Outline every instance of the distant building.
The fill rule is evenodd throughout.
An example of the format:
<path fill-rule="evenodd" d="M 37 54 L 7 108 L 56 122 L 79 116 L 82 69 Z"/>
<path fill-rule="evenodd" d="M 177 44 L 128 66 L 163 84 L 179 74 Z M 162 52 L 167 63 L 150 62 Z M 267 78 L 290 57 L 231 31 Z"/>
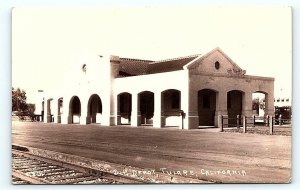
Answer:
<path fill-rule="evenodd" d="M 278 97 L 280 98 L 275 98 L 274 101 L 274 106 L 277 107 L 291 107 L 291 99 L 287 97 Z"/>
<path fill-rule="evenodd" d="M 107 126 L 124 124 L 133 126 L 148 125 L 158 128 L 169 126 L 178 126 L 183 129 L 193 129 L 202 126 L 217 126 L 217 116 L 221 114 L 234 118 L 238 115 L 252 116 L 253 112 L 252 107 L 252 93 L 259 92 L 265 94 L 265 115 L 274 115 L 274 78 L 261 77 L 245 75 L 245 72 L 222 51 L 217 48 L 204 55 L 197 55 L 157 61 L 124 58 L 116 56 L 102 55 L 91 57 L 86 63 L 74 64 L 74 68 L 70 68 L 67 80 L 57 86 L 63 88 L 53 94 L 44 92 L 44 102 L 37 103 L 44 106 L 44 121 L 67 124 L 76 123 L 84 124 L 97 123 Z"/>

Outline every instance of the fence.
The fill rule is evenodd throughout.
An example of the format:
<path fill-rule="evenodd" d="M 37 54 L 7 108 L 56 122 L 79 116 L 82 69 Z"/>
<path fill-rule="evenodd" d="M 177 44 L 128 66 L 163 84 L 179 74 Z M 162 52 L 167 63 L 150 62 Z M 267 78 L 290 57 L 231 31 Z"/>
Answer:
<path fill-rule="evenodd" d="M 228 115 L 219 115 L 218 118 L 218 125 L 221 131 L 229 132 L 258 133 L 270 134 L 273 135 L 274 133 L 274 129 L 276 126 L 276 134 L 290 135 L 291 131 L 290 127 L 284 127 L 283 129 L 283 125 L 287 124 L 291 124 L 291 119 L 283 119 L 279 116 L 280 117 L 276 118 L 272 116 L 267 116 L 263 117 L 253 116 L 249 117 L 237 115 L 236 117 L 228 117 Z"/>

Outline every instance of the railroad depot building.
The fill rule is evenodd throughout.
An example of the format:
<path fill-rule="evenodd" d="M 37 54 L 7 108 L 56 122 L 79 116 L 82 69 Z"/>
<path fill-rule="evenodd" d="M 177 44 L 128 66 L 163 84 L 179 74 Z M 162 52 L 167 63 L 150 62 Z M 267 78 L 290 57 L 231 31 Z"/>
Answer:
<path fill-rule="evenodd" d="M 138 126 L 147 125 L 157 128 L 168 126 L 177 126 L 182 129 L 194 129 L 203 126 L 217 126 L 218 115 L 228 115 L 231 119 L 239 115 L 252 116 L 252 94 L 258 92 L 265 94 L 265 115 L 274 115 L 274 78 L 261 77 L 245 75 L 246 72 L 230 59 L 219 47 L 203 55 L 197 55 L 157 61 L 134 59 L 108 55 L 96 55 L 84 63 L 74 64 L 74 68 L 70 69 L 68 77 L 64 82 L 62 90 L 53 93 L 45 92 L 36 104 L 36 112 L 43 114 L 44 122 L 50 122 L 66 124 L 76 123 L 83 124 L 96 123 L 103 126 L 124 125 Z"/>

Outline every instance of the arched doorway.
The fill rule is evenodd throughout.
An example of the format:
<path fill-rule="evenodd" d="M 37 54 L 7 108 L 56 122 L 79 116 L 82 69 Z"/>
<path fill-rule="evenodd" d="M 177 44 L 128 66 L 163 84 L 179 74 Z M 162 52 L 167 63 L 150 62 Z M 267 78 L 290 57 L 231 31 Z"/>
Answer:
<path fill-rule="evenodd" d="M 81 109 L 81 103 L 79 98 L 77 97 L 79 96 L 73 96 L 70 101 L 69 107 L 69 111 L 70 123 L 80 123 Z"/>
<path fill-rule="evenodd" d="M 228 92 L 227 93 L 227 103 L 228 119 L 229 117 L 228 124 L 229 126 L 233 126 L 237 124 L 237 120 L 236 119 L 238 115 L 240 116 L 242 115 L 243 103 L 243 96 L 244 92 L 242 91 L 237 90 L 233 90 Z"/>
<path fill-rule="evenodd" d="M 252 115 L 255 116 L 255 120 L 254 121 L 255 125 L 259 124 L 261 125 L 265 123 L 266 124 L 267 122 L 264 117 L 268 115 L 268 112 L 266 108 L 268 107 L 268 93 L 261 91 L 257 91 L 252 93 Z"/>
<path fill-rule="evenodd" d="M 132 104 L 132 95 L 129 93 L 125 92 L 118 95 L 118 110 L 119 120 L 118 124 L 124 125 L 128 125 L 131 124 L 131 120 Z"/>
<path fill-rule="evenodd" d="M 216 104 L 216 100 L 217 92 L 213 90 L 207 89 L 203 89 L 199 91 L 198 92 L 198 110 L 199 122 L 199 126 L 215 126 L 215 120 Z"/>
<path fill-rule="evenodd" d="M 140 103 L 139 106 L 139 108 L 141 116 L 141 124 L 147 125 L 151 125 L 153 124 L 154 106 L 154 93 L 149 91 L 144 91 L 138 94 Z"/>
<path fill-rule="evenodd" d="M 102 111 L 102 103 L 100 97 L 96 94 L 94 94 L 90 96 L 88 103 L 88 114 L 87 112 L 88 123 L 101 123 Z"/>
<path fill-rule="evenodd" d="M 162 117 L 165 121 L 165 126 L 175 126 L 177 127 L 182 125 L 181 114 L 180 116 L 181 104 L 181 92 L 178 90 L 174 89 L 170 89 L 162 92 L 162 101 L 161 105 Z"/>
<path fill-rule="evenodd" d="M 267 100 L 268 97 L 266 92 L 258 91 L 252 93 L 252 107 L 253 115 L 257 116 L 262 117 L 266 115 L 265 112 L 265 108 L 268 106 L 266 105 L 268 101 Z"/>

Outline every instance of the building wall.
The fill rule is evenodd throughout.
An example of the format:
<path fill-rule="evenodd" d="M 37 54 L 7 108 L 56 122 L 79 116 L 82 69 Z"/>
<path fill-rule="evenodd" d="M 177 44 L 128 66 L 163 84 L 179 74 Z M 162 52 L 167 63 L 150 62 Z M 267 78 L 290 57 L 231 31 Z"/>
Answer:
<path fill-rule="evenodd" d="M 138 94 L 145 91 L 149 91 L 154 93 L 154 107 L 153 126 L 159 128 L 167 124 L 174 125 L 176 122 L 181 128 L 182 122 L 178 120 L 179 114 L 179 109 L 171 109 L 171 100 L 169 96 L 170 95 L 162 96 L 163 91 L 174 89 L 180 91 L 180 109 L 185 109 L 185 112 L 187 112 L 188 90 L 188 71 L 184 70 L 180 71 L 176 71 L 164 73 L 145 75 L 128 77 L 124 78 L 116 78 L 114 81 L 114 94 L 115 102 L 117 102 L 117 96 L 124 92 L 129 92 L 132 96 L 132 110 L 131 117 L 135 119 L 131 119 L 131 125 L 136 126 L 140 125 L 141 121 L 139 110 L 139 105 Z M 117 110 L 119 109 L 115 108 L 115 115 L 118 115 Z M 166 111 L 166 114 L 162 113 Z M 160 107 L 163 105 L 165 107 Z"/>
<path fill-rule="evenodd" d="M 248 116 L 252 116 L 252 93 L 257 92 L 262 92 L 266 94 L 266 115 L 274 115 L 274 78 L 248 76 L 228 57 L 220 49 L 216 49 L 184 66 L 184 70 L 153 74 L 120 78 L 116 78 L 118 74 L 118 57 L 109 55 L 97 56 L 92 56 L 85 62 L 74 64 L 74 68 L 70 68 L 70 74 L 66 76 L 63 85 L 62 90 L 53 95 L 48 94 L 44 97 L 45 101 L 45 111 L 50 105 L 54 118 L 54 122 L 59 122 L 67 124 L 72 122 L 72 115 L 70 115 L 70 102 L 75 95 L 80 99 L 81 108 L 81 112 L 78 119 L 80 124 L 87 124 L 91 122 L 91 116 L 88 112 L 88 101 L 94 93 L 100 97 L 102 105 L 101 125 L 107 126 L 119 124 L 120 120 L 119 115 L 120 109 L 118 103 L 118 95 L 125 92 L 131 94 L 131 107 L 130 122 L 131 126 L 137 126 L 141 125 L 140 97 L 139 93 L 146 91 L 154 93 L 154 104 L 153 127 L 160 128 L 166 125 L 175 125 L 182 129 L 187 129 L 198 128 L 200 122 L 199 117 L 215 117 L 214 124 L 217 125 L 217 115 L 228 115 L 227 102 L 227 93 L 234 90 L 242 92 L 242 114 Z M 201 103 L 199 100 L 198 92 L 204 89 L 208 89 L 213 91 L 214 93 L 210 95 L 212 105 L 208 115 L 204 116 L 203 110 L 199 110 Z M 172 96 L 169 90 L 178 90 L 180 94 L 179 108 L 172 108 Z M 58 99 L 63 97 L 63 108 L 61 116 L 59 116 L 58 109 Z M 50 121 L 46 113 L 44 119 L 45 123 Z M 238 97 L 233 96 L 231 101 L 237 101 Z M 51 104 L 46 104 L 47 100 L 51 100 Z M 201 118 L 204 123 L 208 123 L 205 119 Z"/>
<path fill-rule="evenodd" d="M 80 100 L 81 105 L 80 124 L 86 124 L 92 120 L 88 114 L 88 102 L 92 95 L 96 94 L 100 97 L 102 104 L 102 110 L 101 125 L 113 125 L 114 119 L 111 119 L 112 115 L 111 113 L 112 109 L 113 99 L 111 101 L 111 93 L 113 86 L 112 80 L 114 76 L 112 76 L 112 66 L 109 55 L 104 55 L 102 56 L 96 56 L 89 58 L 86 62 L 75 64 L 74 68 L 70 68 L 69 74 L 65 75 L 67 76 L 64 82 L 62 90 L 60 93 L 63 98 L 63 112 L 61 115 L 61 123 L 66 124 L 71 123 L 70 108 L 70 102 L 73 96 L 77 96 Z M 57 102 L 59 97 L 54 97 L 54 101 Z M 83 67 L 84 63 L 86 65 L 86 69 L 84 72 Z"/>
<path fill-rule="evenodd" d="M 216 100 L 215 125 L 217 124 L 217 115 L 228 115 L 227 102 L 227 93 L 234 90 L 242 92 L 242 114 L 248 116 L 252 116 L 252 93 L 257 92 L 262 92 L 266 94 L 267 106 L 265 114 L 268 115 L 274 115 L 274 79 L 272 78 L 249 76 L 245 75 L 245 71 L 243 70 L 236 64 L 223 52 L 218 47 L 202 57 L 187 65 L 185 67 L 189 72 L 189 128 L 197 128 L 199 119 L 198 110 L 198 91 L 204 89 L 209 89 L 216 92 Z M 238 113 L 239 107 L 234 108 L 230 110 L 230 113 Z M 234 101 L 238 101 L 238 97 L 232 97 Z"/>
<path fill-rule="evenodd" d="M 219 49 L 218 48 L 214 50 L 205 55 L 198 60 L 192 65 L 194 66 L 190 66 L 190 69 L 194 70 L 194 72 L 199 73 L 217 73 L 215 74 L 222 73 L 228 73 L 228 69 L 240 69 L 237 65 L 232 62 L 232 60 Z M 217 70 L 216 66 L 216 62 L 220 63 L 219 64 L 219 68 Z"/>
<path fill-rule="evenodd" d="M 195 121 L 190 125 L 196 128 L 198 108 L 198 101 L 197 94 L 199 90 L 206 89 L 210 89 L 217 92 L 216 101 L 216 111 L 215 115 L 227 115 L 227 94 L 229 91 L 236 90 L 243 92 L 242 109 L 242 115 L 252 116 L 252 93 L 257 92 L 263 92 L 267 94 L 266 97 L 267 103 L 265 115 L 274 115 L 274 94 L 273 96 L 274 88 L 274 80 L 269 78 L 258 77 L 244 76 L 233 76 L 214 74 L 216 75 L 207 75 L 191 73 L 193 74 L 190 74 L 189 87 L 190 100 L 189 104 L 190 108 L 190 115 L 192 115 Z"/>
<path fill-rule="evenodd" d="M 184 70 L 180 70 L 182 71 L 176 71 L 164 73 L 153 74 L 136 76 L 121 78 L 116 78 L 114 81 L 114 90 L 115 94 L 119 94 L 123 92 L 128 92 L 134 94 L 136 94 L 144 91 L 161 92 L 170 89 L 176 89 L 180 91 L 184 89 L 187 84 L 188 74 L 188 72 Z"/>

